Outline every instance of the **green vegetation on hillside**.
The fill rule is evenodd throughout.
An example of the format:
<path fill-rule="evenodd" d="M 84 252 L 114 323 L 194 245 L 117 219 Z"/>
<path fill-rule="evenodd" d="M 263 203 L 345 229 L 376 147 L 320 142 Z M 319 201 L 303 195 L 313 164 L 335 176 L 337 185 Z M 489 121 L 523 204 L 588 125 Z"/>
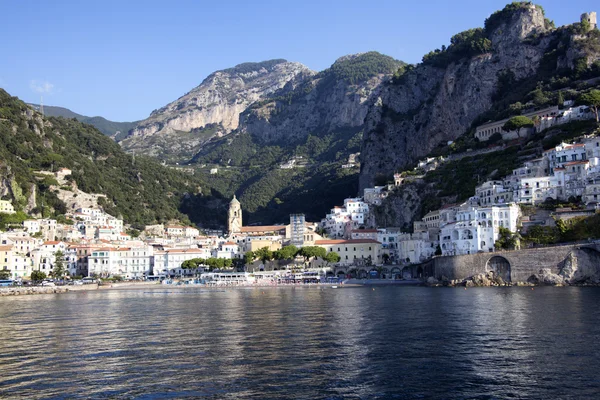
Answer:
<path fill-rule="evenodd" d="M 371 51 L 354 56 L 350 56 L 336 62 L 328 69 L 320 73 L 325 77 L 330 77 L 336 80 L 342 80 L 350 84 L 354 84 L 365 81 L 379 74 L 385 74 L 394 73 L 403 63 L 388 56 L 382 54 L 375 51 Z"/>
<path fill-rule="evenodd" d="M 116 138 L 118 140 L 126 136 L 129 130 L 133 129 L 136 125 L 138 121 L 130 122 L 117 122 L 111 121 L 99 116 L 91 117 L 85 116 L 74 112 L 66 108 L 53 106 L 44 106 L 44 115 L 48 117 L 55 117 L 74 118 L 81 122 L 92 125 L 105 135 L 110 136 L 114 135 L 120 132 Z M 37 110 L 39 110 L 40 105 L 34 104 L 30 104 Z"/>
<path fill-rule="evenodd" d="M 223 70 L 221 72 L 236 74 L 243 74 L 258 71 L 263 68 L 272 71 L 273 67 L 279 64 L 287 62 L 287 60 L 283 59 L 274 59 L 261 62 L 248 62 L 239 64 L 234 67 Z"/>
<path fill-rule="evenodd" d="M 486 36 L 483 28 L 475 28 L 457 34 L 452 37 L 450 47 L 442 46 L 442 48 L 434 50 L 423 56 L 422 63 L 439 67 L 445 67 L 451 63 L 459 60 L 488 52 L 492 50 L 492 43 Z"/>
<path fill-rule="evenodd" d="M 34 171 L 41 170 L 55 171 L 63 167 L 73 170 L 71 178 L 82 191 L 105 194 L 106 198 L 102 205 L 107 212 L 115 216 L 122 216 L 126 222 L 140 225 L 179 219 L 187 223 L 187 217 L 179 209 L 188 209 L 193 206 L 202 209 L 211 199 L 203 196 L 189 197 L 205 186 L 200 179 L 160 165 L 148 157 L 132 157 L 124 153 L 117 144 L 90 125 L 83 124 L 76 120 L 52 117 L 41 120 L 40 114 L 35 114 L 21 101 L 0 89 L 0 164 L 4 175 L 13 177 L 15 184 L 12 189 L 22 193 L 13 196 L 13 203 L 18 210 L 23 210 L 32 185 L 36 185 L 38 190 L 38 205 L 51 203 L 55 215 L 62 214 L 67 211 L 49 187 L 55 183 L 47 178 L 40 179 L 35 176 Z M 198 222 L 213 224 L 219 222 L 224 218 L 207 212 Z"/>
<path fill-rule="evenodd" d="M 358 183 L 358 168 L 341 169 L 341 165 L 347 162 L 349 154 L 360 151 L 362 132 L 357 129 L 339 129 L 329 134 L 319 135 L 311 135 L 297 143 L 284 143 L 273 145 L 262 145 L 248 134 L 235 133 L 207 145 L 193 161 L 193 165 L 206 165 L 202 170 L 207 170 L 213 166 L 218 166 L 218 174 L 205 176 L 207 184 L 222 196 L 229 198 L 236 192 L 243 206 L 245 223 L 267 223 L 287 221 L 290 213 L 304 212 L 309 220 L 320 219 L 333 205 L 341 203 L 345 197 L 356 195 Z M 293 158 L 297 159 L 297 166 L 291 169 L 281 169 L 280 164 Z"/>

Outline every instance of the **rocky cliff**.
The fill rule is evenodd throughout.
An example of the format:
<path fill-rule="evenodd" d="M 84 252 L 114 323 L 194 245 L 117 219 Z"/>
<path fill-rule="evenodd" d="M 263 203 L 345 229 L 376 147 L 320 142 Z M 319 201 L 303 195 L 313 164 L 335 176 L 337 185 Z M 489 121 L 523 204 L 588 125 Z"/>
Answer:
<path fill-rule="evenodd" d="M 140 122 L 122 142 L 123 148 L 146 150 L 144 144 L 149 141 L 151 146 L 157 141 L 155 137 L 176 135 L 179 142 L 191 141 L 191 147 L 201 144 L 202 140 L 220 133 L 227 133 L 238 127 L 240 113 L 246 109 L 249 105 L 262 98 L 277 91 L 291 90 L 306 77 L 313 75 L 313 72 L 298 62 L 289 62 L 280 59 L 256 63 L 245 63 L 229 69 L 215 72 L 207 77 L 201 84 L 177 100 L 151 113 L 150 117 Z M 220 129 L 213 129 L 208 135 L 204 128 L 216 126 Z M 168 143 L 159 143 L 158 147 L 168 147 Z M 150 151 L 150 155 L 160 155 L 156 152 Z"/>
<path fill-rule="evenodd" d="M 355 127 L 362 127 L 370 105 L 378 94 L 378 89 L 383 81 L 390 78 L 392 73 L 396 72 L 403 63 L 376 52 L 368 52 L 339 58 L 331 67 L 313 76 L 293 91 L 256 103 L 240 116 L 240 131 L 249 133 L 263 142 L 296 141 L 304 138 L 310 134 L 325 134 L 340 128 Z"/>
<path fill-rule="evenodd" d="M 520 2 L 518 6 L 509 6 L 488 19 L 485 29 L 473 30 L 454 36 L 448 49 L 439 50 L 423 63 L 412 69 L 407 69 L 403 75 L 382 87 L 379 97 L 367 114 L 360 181 L 361 189 L 372 185 L 377 175 L 388 176 L 424 156 L 440 143 L 456 139 L 468 129 L 474 120 L 492 106 L 494 95 L 497 91 L 499 78 L 504 74 L 513 74 L 516 81 L 535 75 L 552 39 L 548 34 L 552 28 L 541 7 Z"/>

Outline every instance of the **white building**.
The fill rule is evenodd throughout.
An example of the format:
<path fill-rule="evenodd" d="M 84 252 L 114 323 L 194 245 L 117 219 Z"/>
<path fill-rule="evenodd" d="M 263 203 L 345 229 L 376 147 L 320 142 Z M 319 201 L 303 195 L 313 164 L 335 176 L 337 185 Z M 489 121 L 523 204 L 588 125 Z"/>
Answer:
<path fill-rule="evenodd" d="M 587 160 L 586 144 L 581 143 L 571 144 L 562 143 L 552 149 L 546 150 L 543 155 L 548 159 L 549 167 L 549 174 L 552 174 L 555 168 L 560 167 L 564 167 L 565 164 L 578 161 L 583 161 Z"/>
<path fill-rule="evenodd" d="M 538 204 L 542 203 L 548 199 L 558 199 L 564 197 L 564 192 L 562 182 L 559 177 L 551 176 L 544 176 L 540 177 L 526 178 L 521 179 L 514 193 L 515 201 L 519 203 L 532 204 Z"/>
<path fill-rule="evenodd" d="M 514 204 L 486 207 L 463 206 L 456 215 L 456 221 L 448 224 L 441 227 L 441 233 L 440 244 L 443 255 L 450 255 L 473 254 L 481 251 L 486 252 L 490 252 L 494 250 L 494 245 L 499 236 L 499 227 L 506 228 L 515 233 L 517 229 L 517 222 L 519 214 L 519 207 Z"/>
<path fill-rule="evenodd" d="M 516 139 L 520 136 L 526 136 L 525 130 L 523 128 L 522 132 L 512 131 L 507 132 L 502 129 L 509 119 L 509 117 L 503 120 L 491 122 L 478 126 L 476 129 L 475 137 L 480 141 L 487 141 L 495 134 L 501 134 L 503 140 L 509 140 Z M 558 106 L 554 106 L 552 107 L 546 108 L 539 110 L 526 112 L 522 115 L 532 119 L 535 117 L 544 118 L 553 117 L 559 114 Z"/>
<path fill-rule="evenodd" d="M 11 202 L 6 200 L 0 200 L 0 213 L 10 214 L 14 214 L 15 212 L 14 208 Z"/>
<path fill-rule="evenodd" d="M 397 256 L 399 262 L 416 263 L 422 262 L 432 257 L 436 251 L 437 241 L 430 241 L 429 232 L 420 232 L 411 234 L 407 233 L 400 234 L 397 239 Z"/>
<path fill-rule="evenodd" d="M 153 275 L 157 276 L 162 275 L 181 275 L 189 272 L 181 268 L 182 263 L 187 260 L 199 258 L 206 259 L 207 249 L 191 248 L 189 249 L 170 249 L 162 251 L 156 251 L 154 255 Z"/>
<path fill-rule="evenodd" d="M 88 275 L 96 275 L 104 277 L 113 276 L 121 276 L 126 279 L 139 278 L 145 275 L 149 275 L 152 269 L 154 249 L 150 246 L 143 246 L 139 247 L 105 248 L 93 250 L 89 257 L 88 262 Z"/>
<path fill-rule="evenodd" d="M 484 206 L 510 203 L 513 199 L 513 190 L 505 187 L 503 181 L 486 181 L 475 189 L 479 205 Z"/>
<path fill-rule="evenodd" d="M 40 224 L 38 220 L 37 220 L 29 219 L 31 220 L 26 220 L 22 223 L 25 229 L 28 233 L 32 235 L 38 232 L 40 232 Z"/>

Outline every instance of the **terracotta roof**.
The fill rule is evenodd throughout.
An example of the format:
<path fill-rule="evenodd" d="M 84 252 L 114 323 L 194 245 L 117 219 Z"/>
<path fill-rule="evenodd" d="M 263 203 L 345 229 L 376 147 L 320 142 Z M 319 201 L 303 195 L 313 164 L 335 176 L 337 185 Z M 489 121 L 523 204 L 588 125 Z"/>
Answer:
<path fill-rule="evenodd" d="M 563 165 L 569 166 L 572 165 L 584 164 L 588 164 L 589 162 L 589 160 L 584 160 L 586 161 L 578 161 L 570 162 Z"/>
<path fill-rule="evenodd" d="M 381 243 L 375 240 L 369 239 L 352 239 L 348 240 L 319 240 L 315 241 L 315 245 L 324 245 L 345 244 L 381 244 Z"/>
<path fill-rule="evenodd" d="M 48 242 L 44 242 L 43 245 L 56 245 L 62 242 L 58 241 L 46 241 Z"/>
<path fill-rule="evenodd" d="M 245 226 L 241 228 L 241 232 L 245 233 L 250 232 L 274 232 L 282 230 L 283 230 L 287 227 L 284 225 L 276 225 L 274 226 Z"/>
<path fill-rule="evenodd" d="M 231 242 L 230 242 L 223 243 L 223 246 L 234 245 L 238 246 L 237 245 L 237 243 Z"/>
<path fill-rule="evenodd" d="M 173 253 L 202 253 L 204 252 L 199 250 L 201 249 L 168 249 L 170 250 L 165 250 L 165 252 L 170 254 Z"/>
<path fill-rule="evenodd" d="M 0 251 L 11 251 L 13 246 L 9 245 L 1 245 L 0 247 Z"/>

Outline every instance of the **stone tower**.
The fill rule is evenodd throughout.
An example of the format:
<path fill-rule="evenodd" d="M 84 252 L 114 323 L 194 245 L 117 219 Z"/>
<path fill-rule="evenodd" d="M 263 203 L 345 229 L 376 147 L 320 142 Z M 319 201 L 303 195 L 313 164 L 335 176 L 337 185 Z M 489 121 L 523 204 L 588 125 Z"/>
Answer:
<path fill-rule="evenodd" d="M 592 11 L 592 12 L 581 14 L 581 19 L 582 23 L 585 19 L 589 24 L 591 29 L 596 29 L 597 27 L 597 16 L 596 12 Z"/>
<path fill-rule="evenodd" d="M 237 233 L 241 232 L 242 224 L 242 215 L 241 204 L 237 199 L 235 195 L 234 195 L 229 207 L 228 218 L 228 230 L 229 234 Z"/>

